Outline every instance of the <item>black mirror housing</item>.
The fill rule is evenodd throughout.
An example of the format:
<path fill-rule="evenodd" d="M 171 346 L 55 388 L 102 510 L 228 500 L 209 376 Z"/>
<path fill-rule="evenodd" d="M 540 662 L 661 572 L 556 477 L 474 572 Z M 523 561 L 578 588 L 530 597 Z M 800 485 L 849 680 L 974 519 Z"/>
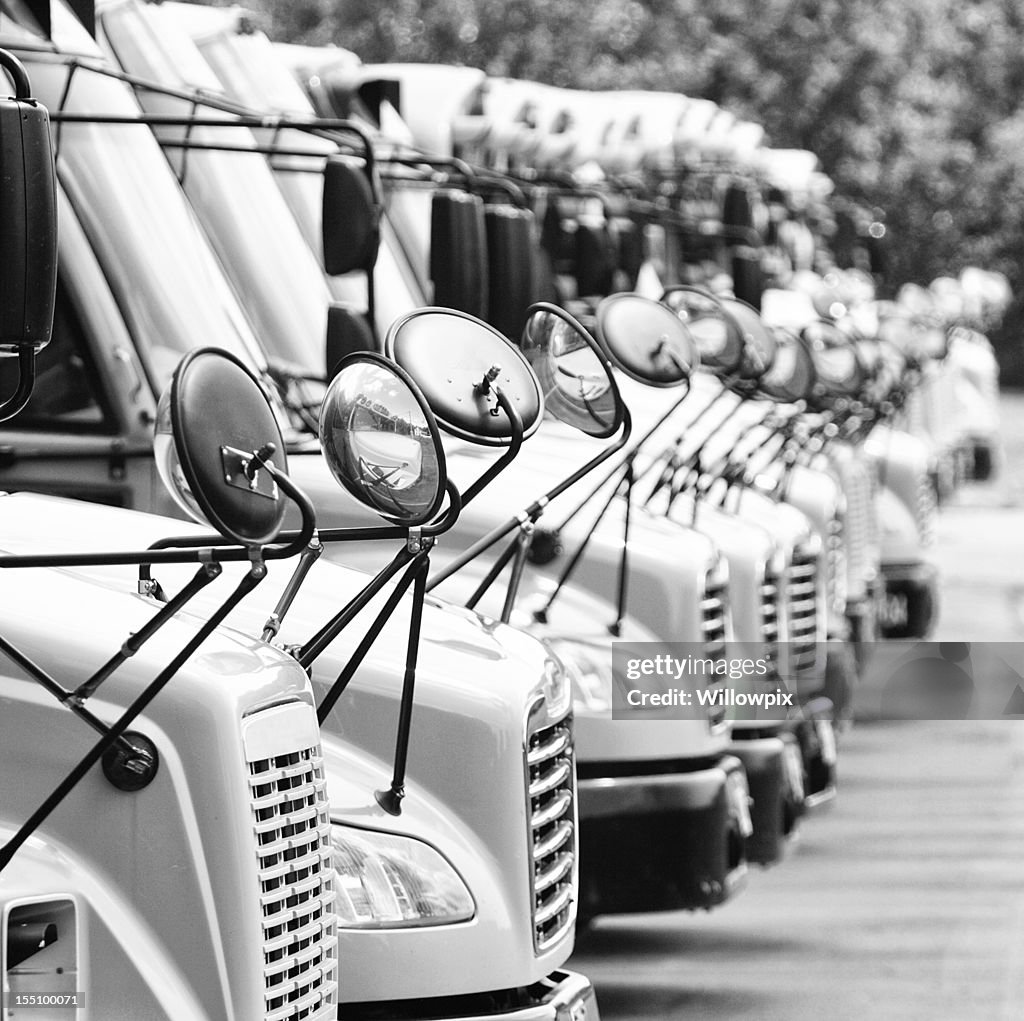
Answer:
<path fill-rule="evenodd" d="M 15 58 L 4 56 L 0 63 L 9 70 L 16 84 L 17 97 L 0 100 L 0 282 L 0 354 L 16 354 L 25 350 L 37 351 L 50 341 L 54 308 L 57 260 L 57 234 L 55 181 L 48 112 L 29 97 L 28 77 Z"/>
<path fill-rule="evenodd" d="M 429 271 L 434 287 L 433 302 L 435 306 L 455 309 L 483 319 L 487 316 L 488 278 L 487 242 L 484 203 L 480 196 L 455 188 L 440 188 L 432 196 Z"/>
<path fill-rule="evenodd" d="M 342 360 L 351 354 L 375 352 L 378 348 L 372 327 L 365 314 L 341 302 L 332 302 L 328 307 L 328 312 L 325 343 L 325 360 L 326 378 L 329 382 L 336 374 Z"/>
<path fill-rule="evenodd" d="M 506 205 L 491 204 L 486 207 L 485 216 L 487 241 L 488 281 L 488 322 L 507 337 L 515 337 L 520 330 L 528 309 L 537 299 L 537 247 L 534 236 L 534 214 L 529 210 Z"/>
<path fill-rule="evenodd" d="M 324 267 L 328 275 L 340 275 L 358 270 L 370 273 L 375 265 L 380 242 L 379 225 L 380 212 L 373 185 L 364 166 L 358 161 L 346 156 L 335 155 L 328 158 L 323 174 L 322 239 Z"/>

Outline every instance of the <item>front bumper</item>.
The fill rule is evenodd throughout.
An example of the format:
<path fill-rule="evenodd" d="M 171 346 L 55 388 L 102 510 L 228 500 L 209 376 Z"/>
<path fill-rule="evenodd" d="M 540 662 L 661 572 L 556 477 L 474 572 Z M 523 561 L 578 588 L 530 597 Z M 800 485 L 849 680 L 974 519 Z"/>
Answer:
<path fill-rule="evenodd" d="M 871 587 L 870 593 L 862 598 L 848 601 L 845 610 L 846 616 L 849 626 L 849 640 L 854 653 L 858 670 L 862 670 L 867 659 L 870 645 L 878 639 L 878 624 L 879 582 L 877 577 Z"/>
<path fill-rule="evenodd" d="M 975 437 L 970 446 L 971 461 L 970 480 L 977 482 L 988 482 L 993 480 L 998 462 L 998 445 L 995 436 Z"/>
<path fill-rule="evenodd" d="M 810 811 L 833 801 L 837 792 L 837 748 L 834 721 L 834 706 L 828 698 L 817 698 L 803 705 L 803 718 L 795 722 L 792 731 L 800 746 L 804 771 L 804 809 Z"/>
<path fill-rule="evenodd" d="M 342 1004 L 337 1015 L 349 1021 L 423 1021 L 539 1021 L 600 1021 L 595 991 L 586 976 L 560 969 L 534 985 L 527 988 L 464 996 L 362 1004 Z"/>
<path fill-rule="evenodd" d="M 746 874 L 745 843 L 750 833 L 748 790 L 740 760 L 726 755 L 706 769 L 622 775 L 629 768 L 655 768 L 662 763 L 608 764 L 606 772 L 620 775 L 595 775 L 604 764 L 582 762 L 578 790 L 580 825 L 580 916 L 587 919 L 600 914 L 710 908 L 725 901 L 742 888 Z"/>
<path fill-rule="evenodd" d="M 778 724 L 744 733 L 742 729 L 734 728 L 734 740 L 728 751 L 742 761 L 745 770 L 753 803 L 751 809 L 753 832 L 747 843 L 747 855 L 750 861 L 763 865 L 773 864 L 783 858 L 788 841 L 795 833 L 798 821 L 804 810 L 803 764 L 800 747 L 794 735 L 787 731 L 787 724 Z M 766 728 L 772 731 L 771 736 L 763 736 Z"/>
<path fill-rule="evenodd" d="M 938 577 L 935 565 L 922 561 L 906 564 L 882 564 L 884 594 L 879 611 L 879 627 L 882 637 L 892 639 L 921 639 L 927 637 L 938 615 Z"/>

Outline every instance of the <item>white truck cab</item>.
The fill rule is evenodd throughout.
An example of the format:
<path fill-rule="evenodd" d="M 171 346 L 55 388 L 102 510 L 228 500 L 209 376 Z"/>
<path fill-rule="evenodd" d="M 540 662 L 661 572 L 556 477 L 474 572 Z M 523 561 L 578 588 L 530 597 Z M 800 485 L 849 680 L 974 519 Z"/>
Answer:
<path fill-rule="evenodd" d="M 40 86 L 55 109 L 84 115 L 87 123 L 61 122 L 58 171 L 61 224 L 58 329 L 41 374 L 50 384 L 3 435 L 7 486 L 134 508 L 178 510 L 162 489 L 151 455 L 157 396 L 183 352 L 213 339 L 258 370 L 261 355 L 249 326 L 205 241 L 150 131 L 145 125 L 95 125 L 89 111 L 139 116 L 127 86 L 72 62 L 104 66 L 95 45 L 63 6 L 54 6 L 53 43 L 27 22 L 4 21 L 3 32 L 40 74 Z M 422 926 L 373 917 L 342 926 L 349 958 L 341 979 L 340 1000 L 371 1012 L 402 999 L 434 1001 L 431 1009 L 479 1016 L 498 1011 L 553 1018 L 594 1000 L 588 982 L 560 969 L 572 949 L 576 873 L 569 878 L 567 909 L 548 939 L 535 934 L 525 755 L 533 736 L 528 709 L 551 670 L 543 646 L 506 628 L 499 637 L 472 615 L 456 615 L 438 606 L 429 609 L 420 695 L 431 707 L 423 715 L 449 736 L 444 747 L 464 746 L 466 773 L 495 779 L 486 815 L 473 816 L 474 801 L 459 804 L 466 787 L 449 755 L 412 757 L 409 777 L 422 795 L 407 813 L 408 833 L 389 825 L 393 843 L 375 835 L 373 785 L 386 786 L 399 684 L 388 658 L 369 659 L 350 693 L 351 718 L 339 709 L 324 731 L 339 769 L 370 779 L 357 797 L 352 783 L 339 788 L 346 800 L 334 806 L 338 826 L 362 828 L 365 853 L 387 857 L 407 838 L 434 847 L 472 887 L 476 913 L 469 923 Z M 311 589 L 309 619 L 334 612 L 339 594 L 366 583 L 349 570 L 324 563 L 322 589 Z M 160 537 L 167 522 L 92 508 L 95 533 Z M 495 714 L 480 722 L 478 680 L 493 670 L 488 700 Z M 334 679 L 350 646 L 340 642 L 322 669 Z M 27 536 L 34 514 L 25 495 L 10 502 L 23 508 L 22 531 Z M 452 957 L 453 939 L 468 947 L 465 962 Z M 59 518 L 68 504 L 59 502 L 38 513 Z M 265 620 L 272 606 L 260 606 L 247 624 Z M 571 707 L 565 704 L 553 724 L 564 725 Z M 390 973 L 395 961 L 412 962 Z"/>
<path fill-rule="evenodd" d="M 674 870 L 691 869 L 694 879 L 684 894 L 667 901 L 654 885 L 645 903 L 662 907 L 707 905 L 718 902 L 739 886 L 731 876 L 742 871 L 733 834 L 743 814 L 737 807 L 738 780 L 731 760 L 707 777 L 688 777 L 679 763 L 691 762 L 693 770 L 701 771 L 708 762 L 721 758 L 729 740 L 723 728 L 709 729 L 705 721 L 695 720 L 673 723 L 676 734 L 672 759 L 673 784 L 681 788 L 689 782 L 697 794 L 701 816 L 692 823 L 695 831 L 713 823 L 713 831 L 700 838 L 714 854 L 708 865 L 703 864 L 708 854 L 676 856 Z M 646 598 L 647 581 L 655 580 L 665 599 L 672 600 L 663 622 L 667 627 L 682 627 L 699 636 L 709 627 L 704 609 L 706 574 L 714 566 L 714 552 L 705 539 L 693 539 L 693 556 L 681 550 L 683 564 L 694 564 L 683 587 L 671 583 L 655 565 L 660 561 L 663 540 L 655 537 L 645 540 L 639 530 L 633 542 L 635 558 L 645 557 L 643 581 L 635 584 L 637 598 Z M 550 485 L 562 478 L 561 462 L 539 475 L 533 466 L 520 468 L 518 461 L 464 510 L 449 539 L 438 550 L 435 559 L 440 565 L 471 537 L 477 537 L 508 511 L 510 499 L 518 499 L 540 485 Z M 318 494 L 324 491 L 324 473 L 316 455 L 294 456 L 292 463 L 296 477 L 325 509 L 324 524 L 359 520 L 360 508 L 334 492 L 319 501 Z M 230 264 L 238 290 L 247 295 L 252 285 L 237 267 L 247 259 L 250 273 L 272 272 L 272 262 L 251 246 L 234 247 L 235 255 Z M 124 51 L 133 21 L 126 17 L 135 8 L 123 3 L 112 5 L 102 23 L 110 36 L 113 52 Z M 200 209 L 208 208 L 217 182 L 209 175 L 213 154 L 201 154 L 211 159 L 193 164 L 191 186 Z M 460 481 L 479 474 L 480 454 L 471 447 L 461 449 L 457 446 L 448 450 L 448 467 Z M 611 574 L 618 562 L 615 532 L 609 529 L 610 534 L 601 540 L 605 565 L 595 577 L 599 587 L 593 590 L 610 600 Z M 224 59 L 233 24 L 231 17 L 224 18 L 227 27 L 220 35 L 210 30 L 210 18 L 204 17 L 198 31 L 203 50 Z M 210 231 L 217 231 L 224 249 L 239 244 L 243 225 L 221 220 L 208 222 Z M 379 566 L 383 554 L 370 548 L 358 551 L 340 551 L 346 562 L 369 568 Z M 677 844 L 690 828 L 683 810 L 687 803 L 677 798 L 674 828 Z M 317 365 L 319 331 L 308 329 L 308 365 Z M 621 825 L 621 834 L 631 833 L 631 847 L 651 847 L 634 826 Z M 655 523 L 658 533 L 678 541 L 677 529 Z M 381 289 L 377 308 L 389 308 L 390 294 Z M 571 502 L 569 495 L 551 508 L 552 515 Z M 264 343 L 274 344 L 274 336 L 265 330 L 262 335 Z M 581 577 L 586 578 L 591 558 L 581 565 Z M 273 255 L 287 249 L 280 236 Z M 583 538 L 582 526 L 573 523 L 574 535 Z M 134 69 L 156 72 L 156 65 L 148 64 Z M 454 595 L 453 588 L 442 589 L 442 594 Z M 667 777 L 659 774 L 658 780 L 664 787 Z M 147 52 L 154 49 L 150 32 Z M 550 577 L 560 565 L 553 565 L 548 572 Z M 531 460 L 528 447 L 523 457 Z M 594 764 L 596 772 L 606 767 Z M 619 726 L 608 719 L 608 726 Z"/>
<path fill-rule="evenodd" d="M 333 907 L 337 880 L 332 861 L 325 762 L 308 678 L 289 656 L 216 626 L 224 612 L 205 618 L 180 610 L 160 620 L 146 600 L 54 568 L 34 568 L 11 553 L 1 539 L 0 599 L 5 623 L 0 664 L 0 750 L 4 794 L 0 811 L 0 1008 L 7 1017 L 251 1018 L 322 1021 L 336 1016 L 340 967 Z M 6 50 L 0 62 L 14 83 L 15 98 L 0 102 L 4 128 L 0 198 L 5 222 L 1 354 L 19 365 L 19 384 L 2 402 L 0 417 L 15 416 L 33 392 L 36 352 L 45 349 L 51 333 L 57 250 L 56 194 L 46 111 L 33 99 L 26 69 Z M 0 496 L 0 529 L 28 517 L 45 498 Z M 33 523 L 26 537 L 29 555 L 45 552 L 52 535 Z M 57 534 L 66 535 L 74 506 L 64 501 Z M 252 546 L 250 574 L 265 569 L 260 550 Z M 211 560 L 197 575 L 216 580 Z"/>

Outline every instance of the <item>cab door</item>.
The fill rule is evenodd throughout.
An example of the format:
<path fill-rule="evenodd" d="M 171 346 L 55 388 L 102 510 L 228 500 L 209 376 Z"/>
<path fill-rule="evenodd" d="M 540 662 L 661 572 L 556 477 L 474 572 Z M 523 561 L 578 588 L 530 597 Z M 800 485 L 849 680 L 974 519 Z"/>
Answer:
<path fill-rule="evenodd" d="M 59 193 L 60 232 L 58 285 L 52 341 L 37 357 L 37 382 L 29 405 L 17 416 L 0 427 L 0 490 L 36 492 L 143 510 L 167 511 L 171 505 L 154 473 L 151 435 L 157 404 L 111 290 L 65 198 Z M 0 358 L 0 395 L 12 392 L 17 379 L 16 360 Z"/>
<path fill-rule="evenodd" d="M 37 357 L 37 384 L 28 405 L 16 418 L 0 427 L 0 489 L 11 491 L 26 490 L 118 506 L 144 508 L 150 504 L 152 448 L 140 437 L 131 437 L 119 421 L 118 410 L 82 332 L 81 325 L 70 302 L 63 281 L 58 286 L 53 336 L 50 344 Z M 18 377 L 15 359 L 0 359 L 0 393 L 11 392 Z M 130 388 L 133 369 L 130 358 L 122 356 L 126 383 Z"/>

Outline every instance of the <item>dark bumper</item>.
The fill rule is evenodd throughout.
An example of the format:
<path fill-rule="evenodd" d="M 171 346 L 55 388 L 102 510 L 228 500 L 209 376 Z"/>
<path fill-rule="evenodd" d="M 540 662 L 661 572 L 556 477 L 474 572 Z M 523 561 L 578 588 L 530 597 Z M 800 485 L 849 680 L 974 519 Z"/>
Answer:
<path fill-rule="evenodd" d="M 787 732 L 785 724 L 779 724 L 772 728 L 775 732 L 773 736 L 761 736 L 764 730 L 752 731 L 748 735 L 740 730 L 733 731 L 735 739 L 728 750 L 743 762 L 753 803 L 751 809 L 753 832 L 747 843 L 747 855 L 750 861 L 765 866 L 783 859 L 788 841 L 795 833 L 797 823 L 804 810 L 803 767 L 799 744 L 793 734 Z"/>
<path fill-rule="evenodd" d="M 919 639 L 927 637 L 936 619 L 938 610 L 938 584 L 937 571 L 933 565 L 925 562 L 910 564 L 882 564 L 882 575 L 884 586 L 884 595 L 879 611 L 879 627 L 882 637 L 893 639 Z"/>
<path fill-rule="evenodd" d="M 687 772 L 586 778 L 579 781 L 580 849 L 580 915 L 586 919 L 600 914 L 710 908 L 727 900 L 741 888 L 746 874 L 745 840 L 749 822 L 737 805 L 748 789 L 739 760 L 726 755 L 712 767 Z"/>

